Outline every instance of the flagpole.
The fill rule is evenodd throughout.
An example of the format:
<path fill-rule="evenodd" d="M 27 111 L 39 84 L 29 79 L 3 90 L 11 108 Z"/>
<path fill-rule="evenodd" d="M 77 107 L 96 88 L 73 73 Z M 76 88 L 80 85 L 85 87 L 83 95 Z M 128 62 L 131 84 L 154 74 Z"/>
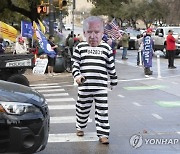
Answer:
<path fill-rule="evenodd" d="M 54 23 L 53 10 L 53 0 L 49 0 L 49 6 L 50 4 L 49 9 L 49 35 L 54 35 Z"/>

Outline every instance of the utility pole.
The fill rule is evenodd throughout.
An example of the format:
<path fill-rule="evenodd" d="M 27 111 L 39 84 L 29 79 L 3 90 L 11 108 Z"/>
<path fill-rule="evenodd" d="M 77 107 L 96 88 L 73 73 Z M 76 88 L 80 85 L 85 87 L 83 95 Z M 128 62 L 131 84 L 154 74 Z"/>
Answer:
<path fill-rule="evenodd" d="M 54 35 L 54 13 L 53 8 L 54 10 L 53 4 L 53 0 L 49 0 L 49 35 Z"/>
<path fill-rule="evenodd" d="M 75 0 L 73 0 L 72 13 L 72 30 L 73 40 L 74 38 L 74 16 L 75 4 L 76 3 Z"/>
<path fill-rule="evenodd" d="M 59 11 L 59 16 L 60 28 L 60 32 L 62 33 L 63 24 L 62 20 L 63 18 L 62 14 L 62 10 Z"/>

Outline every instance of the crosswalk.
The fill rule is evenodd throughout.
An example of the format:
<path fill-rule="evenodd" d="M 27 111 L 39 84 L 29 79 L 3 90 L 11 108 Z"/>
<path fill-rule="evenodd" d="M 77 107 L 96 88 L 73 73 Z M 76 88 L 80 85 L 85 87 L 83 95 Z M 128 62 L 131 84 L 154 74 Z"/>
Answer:
<path fill-rule="evenodd" d="M 98 136 L 97 138 L 96 132 L 85 132 L 85 136 L 84 137 L 80 137 L 76 136 L 75 130 L 74 128 L 73 131 L 74 132 L 66 132 L 66 128 L 65 128 L 64 124 L 73 124 L 75 129 L 75 127 L 76 116 L 75 118 L 74 112 L 66 112 L 69 111 L 75 111 L 75 102 L 76 100 L 70 96 L 68 92 L 65 89 L 65 87 L 72 86 L 73 88 L 73 85 L 62 84 L 58 83 L 47 83 L 45 84 L 32 84 L 31 87 L 32 88 L 43 94 L 47 101 L 50 112 L 50 129 L 51 131 L 51 127 L 57 127 L 54 125 L 61 125 L 62 129 L 64 125 L 64 127 L 63 132 L 60 133 L 56 132 L 58 133 L 49 134 L 49 138 L 48 141 L 49 143 L 68 142 L 77 142 L 98 141 Z M 69 115 L 57 116 L 60 111 L 65 111 L 64 114 L 68 113 L 72 113 L 72 115 Z M 93 119 L 89 118 L 87 123 L 91 123 Z M 51 115 L 52 112 L 56 112 L 56 114 Z"/>

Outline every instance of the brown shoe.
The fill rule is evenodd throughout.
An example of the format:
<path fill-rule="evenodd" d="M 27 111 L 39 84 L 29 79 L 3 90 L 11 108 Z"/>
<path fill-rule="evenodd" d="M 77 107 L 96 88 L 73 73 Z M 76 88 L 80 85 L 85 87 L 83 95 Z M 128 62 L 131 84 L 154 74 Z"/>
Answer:
<path fill-rule="evenodd" d="M 104 137 L 103 137 L 99 139 L 99 142 L 103 144 L 109 144 L 109 142 L 108 138 Z"/>
<path fill-rule="evenodd" d="M 81 130 L 77 130 L 76 135 L 79 136 L 84 136 L 84 131 Z"/>

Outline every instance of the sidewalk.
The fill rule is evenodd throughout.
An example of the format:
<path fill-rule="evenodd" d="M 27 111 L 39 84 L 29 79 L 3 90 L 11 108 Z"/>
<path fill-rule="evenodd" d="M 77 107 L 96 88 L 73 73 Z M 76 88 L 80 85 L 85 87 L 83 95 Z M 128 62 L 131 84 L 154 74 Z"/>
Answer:
<path fill-rule="evenodd" d="M 71 73 L 64 72 L 60 73 L 55 73 L 55 75 L 54 76 L 50 76 L 47 74 L 34 74 L 33 75 L 32 70 L 28 69 L 24 74 L 28 79 L 31 85 L 33 83 L 38 83 L 36 82 L 40 83 L 45 81 L 49 82 L 53 82 L 58 80 L 58 82 L 68 81 L 72 81 L 73 83 L 73 78 Z"/>

